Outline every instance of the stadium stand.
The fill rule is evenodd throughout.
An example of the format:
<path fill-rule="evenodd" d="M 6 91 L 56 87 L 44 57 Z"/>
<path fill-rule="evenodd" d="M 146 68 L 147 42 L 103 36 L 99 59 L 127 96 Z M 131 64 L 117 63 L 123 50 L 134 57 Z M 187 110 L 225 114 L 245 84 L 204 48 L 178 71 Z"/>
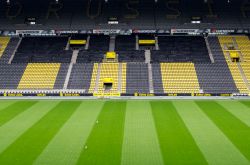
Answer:
<path fill-rule="evenodd" d="M 200 93 L 200 89 L 199 84 L 197 77 L 195 68 L 193 63 L 161 63 L 161 70 L 162 76 L 163 88 L 165 93 Z"/>
<path fill-rule="evenodd" d="M 158 42 L 160 50 L 152 50 L 151 53 L 151 62 L 155 63 L 166 62 L 208 62 L 210 61 L 207 48 L 203 37 L 191 36 L 187 37 L 179 36 L 173 36 L 175 37 L 169 36 L 158 36 Z"/>
<path fill-rule="evenodd" d="M 148 67 L 146 63 L 127 63 L 127 67 L 126 88 L 126 93 L 130 94 L 139 93 L 149 93 L 149 82 L 148 84 L 149 79 L 148 76 L 148 72 L 147 67 Z"/>
<path fill-rule="evenodd" d="M 236 64 L 237 63 L 232 62 L 231 55 L 231 53 L 237 51 L 237 53 L 241 52 L 242 53 L 237 44 L 234 37 L 230 36 L 219 36 L 219 40 L 221 47 L 223 51 L 223 53 L 227 62 L 227 64 L 230 70 L 235 83 L 240 93 L 248 93 L 248 87 L 246 83 L 243 78 L 244 70 L 241 74 L 240 69 L 240 65 Z M 240 60 L 242 60 L 242 56 L 241 55 Z"/>
<path fill-rule="evenodd" d="M 10 64 L 12 65 L 5 64 L 1 64 L 0 67 L 0 89 L 17 89 L 18 86 L 24 72 L 26 68 L 27 64 Z"/>
<path fill-rule="evenodd" d="M 203 90 L 204 93 L 237 93 L 239 92 L 235 84 L 235 82 L 229 69 L 227 64 L 226 63 L 210 64 L 201 64 L 203 63 L 197 64 L 196 62 L 195 67 L 200 86 L 201 90 Z"/>
<path fill-rule="evenodd" d="M 136 50 L 136 39 L 135 35 L 120 35 L 116 36 L 115 50 L 122 51 L 132 51 Z"/>
<path fill-rule="evenodd" d="M 85 63 L 83 64 L 74 64 L 71 75 L 69 83 L 67 88 L 70 89 L 81 89 L 86 90 L 86 92 L 87 94 L 90 87 L 91 78 L 94 64 L 90 63 Z"/>
<path fill-rule="evenodd" d="M 29 63 L 26 68 L 20 81 L 18 87 L 18 89 L 53 89 L 55 84 L 56 79 L 60 68 L 60 64 L 52 63 Z"/>
<path fill-rule="evenodd" d="M 54 89 L 63 89 L 63 88 L 65 81 L 69 66 L 69 64 L 63 63 L 61 63 L 60 66 L 60 68 L 56 77 L 56 80 L 54 85 Z"/>
<path fill-rule="evenodd" d="M 120 69 L 119 64 L 117 63 L 101 63 L 99 64 L 94 64 L 94 67 L 92 75 L 91 83 L 89 91 L 91 93 L 101 93 L 99 94 L 108 93 L 120 93 L 125 92 L 126 87 L 126 83 L 125 79 L 126 75 L 122 74 L 126 72 L 126 64 L 122 64 L 121 70 L 122 70 L 121 75 L 119 75 Z M 119 83 L 120 82 L 121 87 L 119 90 Z M 119 80 L 120 78 L 121 80 L 121 81 Z"/>
<path fill-rule="evenodd" d="M 80 50 L 79 55 L 78 53 L 77 63 L 101 63 L 104 58 L 104 54 L 108 51 L 109 51 L 109 40 L 110 40 L 109 36 L 105 35 L 91 35 L 90 37 L 88 50 Z"/>
<path fill-rule="evenodd" d="M 29 89 L 36 90 L 43 89 L 76 90 L 83 91 L 87 94 L 119 93 L 126 94 L 144 93 L 148 94 L 153 93 L 161 95 L 168 93 L 240 93 L 245 94 L 250 92 L 250 38 L 245 34 L 250 32 L 249 26 L 250 24 L 248 3 L 244 4 L 244 0 L 232 1 L 210 1 L 206 2 L 195 0 L 195 4 L 179 1 L 137 1 L 109 0 L 106 4 L 102 1 L 68 0 L 56 2 L 48 0 L 26 2 L 28 1 L 20 0 L 21 1 L 7 4 L 0 1 L 0 35 L 9 37 L 0 37 L 0 62 L 1 66 L 0 75 L 0 89 Z M 35 24 L 27 23 L 28 18 L 34 18 Z M 200 23 L 190 23 L 195 18 L 200 19 Z M 113 24 L 109 22 L 112 18 L 118 22 Z"/>
<path fill-rule="evenodd" d="M 109 45 L 110 37 L 107 35 L 91 35 L 90 37 L 89 46 L 89 50 L 90 50 L 105 51 L 103 52 L 109 51 Z"/>
<path fill-rule="evenodd" d="M 67 46 L 68 38 L 66 37 L 24 37 L 21 42 L 16 53 L 14 58 L 12 62 L 15 63 L 44 63 L 48 62 L 61 63 L 69 63 L 71 59 L 72 53 L 72 51 L 69 51 L 65 50 L 66 44 Z"/>
<path fill-rule="evenodd" d="M 153 64 L 152 65 L 152 75 L 153 79 L 154 91 L 156 93 L 160 93 L 158 94 L 164 93 L 163 86 L 161 70 L 160 64 L 159 63 L 155 63 Z"/>
<path fill-rule="evenodd" d="M 94 93 L 97 81 L 98 81 L 97 78 L 97 74 L 99 67 L 100 64 L 96 63 L 94 63 L 92 73 L 90 84 L 90 87 L 88 92 L 90 93 Z"/>
<path fill-rule="evenodd" d="M 17 6 L 12 7 L 12 12 L 8 12 L 6 3 L 1 1 L 0 8 L 0 16 L 1 14 L 0 24 L 3 29 L 36 29 L 40 28 L 53 29 L 63 29 L 67 30 L 74 29 L 107 29 L 111 27 L 107 23 L 107 19 L 112 15 L 116 15 L 119 19 L 120 24 L 116 25 L 115 28 L 120 29 L 161 29 L 176 28 L 197 29 L 199 28 L 204 29 L 213 27 L 214 28 L 249 28 L 249 12 L 247 4 L 244 6 L 244 0 L 230 1 L 230 3 L 227 1 L 208 1 L 208 3 L 204 3 L 204 1 L 195 1 L 195 3 L 188 3 L 180 1 L 171 1 L 166 4 L 166 2 L 160 0 L 156 3 L 150 0 L 140 1 L 136 1 L 133 3 L 121 0 L 109 0 L 108 4 L 97 1 L 75 0 L 65 0 L 61 3 L 52 2 L 48 0 L 38 1 L 19 1 L 21 7 Z M 38 20 L 36 25 L 30 26 L 24 23 L 26 17 L 32 14 Z M 194 16 L 202 16 L 202 24 L 192 24 L 189 19 Z M 132 10 L 126 6 L 131 5 L 133 12 Z"/>
<path fill-rule="evenodd" d="M 77 62 L 78 63 L 101 63 L 104 57 L 105 52 L 104 51 L 90 50 L 80 50 L 78 55 Z"/>
<path fill-rule="evenodd" d="M 5 50 L 10 40 L 10 38 L 8 37 L 0 37 L 0 59 L 2 57 L 3 53 Z"/>
<path fill-rule="evenodd" d="M 118 55 L 118 58 L 119 62 L 143 62 L 145 61 L 145 57 L 144 52 L 143 50 L 136 50 L 136 40 L 135 35 L 118 35 L 116 38 L 115 46 L 115 50 Z"/>
<path fill-rule="evenodd" d="M 20 40 L 21 39 L 17 38 L 13 37 L 15 38 L 10 38 L 10 40 L 7 45 L 7 46 L 4 51 L 0 59 L 0 63 L 2 63 L 7 64 L 10 60 L 16 49 L 16 47 L 17 47 Z"/>

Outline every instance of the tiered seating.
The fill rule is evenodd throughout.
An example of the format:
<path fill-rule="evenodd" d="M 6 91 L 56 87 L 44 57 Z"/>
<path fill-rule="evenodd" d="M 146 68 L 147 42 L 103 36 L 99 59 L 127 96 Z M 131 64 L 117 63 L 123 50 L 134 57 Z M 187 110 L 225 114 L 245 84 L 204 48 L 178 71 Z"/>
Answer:
<path fill-rule="evenodd" d="M 135 35 L 120 35 L 116 37 L 116 39 L 115 50 L 118 55 L 118 58 L 119 62 L 143 62 L 145 61 L 145 57 L 144 52 L 145 51 L 135 50 L 136 44 L 136 40 Z"/>
<path fill-rule="evenodd" d="M 250 41 L 248 36 L 235 36 L 235 39 L 237 43 L 243 57 L 243 60 L 245 60 L 241 62 L 250 62 Z"/>
<path fill-rule="evenodd" d="M 156 63 L 152 64 L 152 75 L 153 79 L 154 91 L 156 93 L 164 93 L 163 89 L 162 78 L 161 72 L 161 68 L 159 63 Z"/>
<path fill-rule="evenodd" d="M 166 62 L 210 62 L 208 52 L 205 41 L 203 37 L 199 37 L 193 36 L 189 37 L 173 36 L 175 37 L 169 36 L 158 36 L 158 42 L 160 50 L 155 50 L 151 51 L 151 61 L 155 63 Z"/>
<path fill-rule="evenodd" d="M 118 72 L 119 64 L 111 64 L 103 63 L 102 65 L 101 63 L 100 74 L 100 78 L 98 84 L 98 93 L 105 93 L 105 91 L 103 87 L 104 87 L 103 84 L 103 80 L 106 78 L 112 78 L 113 80 L 113 84 L 111 90 L 110 89 L 109 93 L 118 93 Z"/>
<path fill-rule="evenodd" d="M 122 81 L 121 88 L 121 93 L 126 93 L 126 85 L 127 71 L 127 63 L 122 63 L 122 75 L 121 79 L 122 77 L 121 83 Z"/>
<path fill-rule="evenodd" d="M 80 50 L 79 55 L 78 53 L 77 63 L 98 63 L 102 62 L 103 58 L 104 58 L 104 54 L 108 51 L 109 51 L 109 36 L 103 35 L 91 35 L 90 38 L 89 42 L 89 46 L 88 50 Z"/>
<path fill-rule="evenodd" d="M 238 89 L 240 93 L 248 93 L 248 89 L 247 86 L 243 80 L 243 78 L 239 69 L 237 65 L 232 63 L 229 55 L 225 48 L 226 46 L 227 45 L 231 43 L 236 44 L 238 44 L 237 45 L 243 56 L 243 59 L 246 60 L 247 60 L 247 45 L 245 45 L 247 37 L 235 37 L 235 38 L 237 42 L 238 43 L 234 43 L 233 36 L 221 36 L 220 35 L 219 40 L 221 47 L 223 50 L 224 55 L 230 70 L 233 78 L 235 82 L 236 86 Z M 244 55 L 245 53 L 246 55 L 246 56 Z M 243 70 L 245 73 L 244 69 Z"/>
<path fill-rule="evenodd" d="M 199 93 L 200 91 L 199 83 L 197 77 L 194 65 L 193 63 L 161 63 L 162 80 L 163 84 L 164 92 L 167 93 Z"/>
<path fill-rule="evenodd" d="M 117 63 L 104 63 L 100 64 L 100 77 L 99 77 L 97 93 L 105 93 L 105 88 L 104 90 L 103 82 L 105 78 L 111 78 L 113 81 L 112 88 L 108 91 L 106 92 L 111 93 L 116 93 L 120 92 L 118 90 L 118 76 L 119 64 Z M 122 84 L 123 87 L 126 84 Z"/>
<path fill-rule="evenodd" d="M 202 64 L 204 63 L 196 63 L 195 66 L 196 71 L 200 86 L 200 89 L 202 89 L 204 93 L 237 93 L 239 92 L 235 84 L 235 82 L 230 71 L 226 62 L 222 62 L 224 63 L 216 63 L 212 64 L 208 63 Z"/>
<path fill-rule="evenodd" d="M 4 64 L 0 64 L 0 89 L 16 89 L 21 79 L 27 65 L 28 64 L 10 64 L 12 65 Z"/>
<path fill-rule="evenodd" d="M 149 93 L 149 84 L 148 79 L 149 81 L 148 72 L 148 65 L 145 63 L 127 63 L 126 87 L 126 93 L 130 94 L 139 93 Z"/>
<path fill-rule="evenodd" d="M 89 89 L 88 93 L 94 93 L 95 88 L 96 84 L 97 75 L 98 69 L 98 65 L 100 64 L 96 63 L 95 63 L 93 67 L 92 75 Z"/>
<path fill-rule="evenodd" d="M 0 37 L 0 59 L 2 57 L 3 53 L 5 50 L 10 40 L 10 38 L 8 37 Z"/>
<path fill-rule="evenodd" d="M 240 63 L 240 64 L 249 84 L 250 82 L 250 63 L 249 65 L 250 61 L 250 40 L 248 36 L 236 36 L 235 38 L 239 48 L 241 51 L 241 55 L 242 53 L 243 59 L 244 61 Z"/>
<path fill-rule="evenodd" d="M 238 89 L 240 93 L 248 93 L 248 89 L 244 81 L 243 80 L 242 76 L 239 69 L 238 68 L 237 64 L 235 63 L 228 63 L 229 68 L 231 72 L 233 78 Z"/>
<path fill-rule="evenodd" d="M 9 41 L 7 46 L 4 51 L 0 59 L 0 63 L 3 63 L 7 64 L 8 63 L 16 48 L 20 39 L 18 38 L 10 38 L 10 41 Z"/>
<path fill-rule="evenodd" d="M 145 54 L 143 50 L 135 50 L 133 51 L 116 51 L 116 52 L 118 55 L 119 62 L 144 62 L 145 60 Z"/>
<path fill-rule="evenodd" d="M 136 49 L 136 40 L 135 35 L 118 35 L 116 38 L 115 46 L 115 50 L 124 51 L 132 51 Z"/>
<path fill-rule="evenodd" d="M 226 47 L 228 44 L 232 44 L 234 43 L 233 40 L 232 36 L 220 36 L 218 37 L 221 48 L 223 51 L 224 56 L 227 62 L 228 63 L 232 62 L 231 61 L 230 55 L 229 55 L 227 50 Z"/>
<path fill-rule="evenodd" d="M 65 81 L 68 71 L 69 68 L 69 64 L 65 63 L 62 63 L 58 72 L 54 87 L 54 89 L 63 89 L 63 88 Z"/>
<path fill-rule="evenodd" d="M 89 46 L 89 50 L 104 51 L 105 51 L 105 52 L 109 50 L 109 43 L 110 37 L 106 35 L 91 35 L 90 37 Z"/>
<path fill-rule="evenodd" d="M 77 63 L 101 63 L 104 57 L 105 52 L 104 51 L 88 50 L 80 50 L 77 58 Z"/>
<path fill-rule="evenodd" d="M 74 66 L 73 66 L 70 78 L 69 83 L 67 88 L 70 89 L 85 89 L 87 94 L 89 87 L 90 89 L 91 78 L 93 69 L 93 65 L 92 63 L 88 64 L 86 63 L 84 64 L 74 64 Z"/>
<path fill-rule="evenodd" d="M 215 61 L 215 63 L 219 63 L 221 62 L 225 63 L 226 62 L 225 57 L 221 48 L 219 41 L 217 37 L 208 37 L 208 41 L 213 57 Z"/>
<path fill-rule="evenodd" d="M 18 89 L 53 89 L 57 76 L 61 64 L 51 63 L 30 63 L 29 65 L 28 63 L 26 70 L 25 70 L 20 82 L 18 86 Z"/>
<path fill-rule="evenodd" d="M 64 50 L 66 46 L 68 39 L 67 37 L 25 37 L 27 38 L 23 38 L 21 43 L 18 49 L 12 62 L 15 63 L 44 63 L 48 62 L 59 63 L 69 63 L 71 59 L 72 53 L 72 51 L 68 50 L 69 51 Z"/>

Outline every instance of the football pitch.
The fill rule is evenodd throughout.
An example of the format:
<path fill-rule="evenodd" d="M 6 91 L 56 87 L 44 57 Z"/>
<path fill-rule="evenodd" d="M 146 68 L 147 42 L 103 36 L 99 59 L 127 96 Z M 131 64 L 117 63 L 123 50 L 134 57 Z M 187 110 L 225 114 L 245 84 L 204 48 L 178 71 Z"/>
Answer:
<path fill-rule="evenodd" d="M 0 100 L 0 165 L 78 165 L 164 165 L 183 165 L 187 164 L 192 165 L 250 165 L 250 101 L 244 100 L 139 100 L 92 100 L 82 101 L 74 100 L 70 101 L 62 100 Z"/>

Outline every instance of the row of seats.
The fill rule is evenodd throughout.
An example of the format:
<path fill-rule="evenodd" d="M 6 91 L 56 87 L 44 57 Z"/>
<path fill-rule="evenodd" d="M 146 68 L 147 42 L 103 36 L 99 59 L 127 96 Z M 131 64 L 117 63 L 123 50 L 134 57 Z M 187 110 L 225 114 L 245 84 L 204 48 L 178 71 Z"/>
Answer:
<path fill-rule="evenodd" d="M 53 63 L 29 63 L 26 68 L 20 81 L 18 87 L 18 89 L 53 89 L 55 84 L 55 83 L 60 67 L 61 64 Z"/>
<path fill-rule="evenodd" d="M 35 63 L 33 62 L 39 63 L 43 62 L 46 63 L 50 62 L 57 63 L 69 63 L 71 59 L 72 55 L 72 51 L 68 50 L 65 50 L 68 41 L 68 37 L 24 37 L 21 42 L 18 48 L 12 63 Z"/>
<path fill-rule="evenodd" d="M 132 94 L 137 93 L 149 93 L 149 86 L 148 79 L 149 81 L 148 72 L 148 64 L 144 63 L 127 63 L 126 81 L 126 93 Z"/>
<path fill-rule="evenodd" d="M 200 89 L 199 84 L 194 65 L 193 63 L 171 63 L 165 64 L 167 63 L 161 63 L 161 70 L 162 76 L 163 88 L 165 93 L 199 93 L 200 91 Z"/>
<path fill-rule="evenodd" d="M 118 51 L 134 51 L 136 48 L 136 39 L 135 35 L 118 35 L 116 38 L 115 46 L 115 50 Z"/>
<path fill-rule="evenodd" d="M 247 54 L 245 57 L 245 52 L 247 52 L 247 49 L 245 44 L 246 40 L 246 38 L 244 37 L 224 36 L 220 36 L 219 39 L 220 44 L 228 66 L 232 75 L 232 77 L 234 81 L 236 86 L 240 93 L 248 93 L 248 89 L 247 85 L 244 81 L 242 75 L 239 68 L 236 63 L 232 63 L 232 61 L 229 53 L 227 50 L 229 45 L 233 45 L 234 47 L 234 49 L 239 50 L 243 56 L 243 60 L 241 55 L 241 63 L 246 63 L 243 61 L 247 60 Z M 243 71 L 244 73 L 244 69 L 242 67 Z"/>
<path fill-rule="evenodd" d="M 249 87 L 250 79 L 250 63 L 249 65 L 250 61 L 250 40 L 248 36 L 236 36 L 235 39 L 239 48 L 240 49 L 243 60 L 242 61 L 240 64 L 245 76 L 247 80 L 248 87 Z"/>
<path fill-rule="evenodd" d="M 191 36 L 187 37 L 179 36 L 158 36 L 158 41 L 159 49 L 161 50 L 156 50 L 152 51 L 151 60 L 151 62 L 155 63 L 166 62 L 210 62 L 208 52 L 204 38 L 199 36 Z"/>
<path fill-rule="evenodd" d="M 80 50 L 77 58 L 77 63 L 101 63 L 104 58 L 105 51 L 104 53 L 104 51 L 100 51 L 94 50 L 96 51 L 88 50 Z"/>
<path fill-rule="evenodd" d="M 3 53 L 5 50 L 10 40 L 10 38 L 8 37 L 0 37 L 0 59 L 2 57 Z"/>
<path fill-rule="evenodd" d="M 92 63 L 85 63 L 81 64 L 77 63 L 75 65 L 74 63 L 71 74 L 67 88 L 70 89 L 84 89 L 87 93 L 90 87 L 92 73 L 94 64 Z"/>
<path fill-rule="evenodd" d="M 135 50 L 133 51 L 116 51 L 117 55 L 118 53 L 118 58 L 119 62 L 145 62 L 145 52 L 140 50 Z"/>
<path fill-rule="evenodd" d="M 120 93 L 118 84 L 119 70 L 120 70 L 119 65 L 121 64 L 117 63 L 104 63 L 96 64 L 95 62 L 94 66 L 94 70 L 93 68 L 91 83 L 89 91 L 91 93 Z M 111 89 L 107 90 L 105 90 L 104 85 L 104 80 L 108 78 L 108 79 L 112 79 L 112 81 L 113 81 Z M 125 89 L 126 84 L 125 84 L 124 80 L 122 80 L 120 86 L 121 84 L 121 89 Z M 122 65 L 122 72 L 125 68 L 124 65 Z M 99 74 L 98 72 L 99 69 Z"/>

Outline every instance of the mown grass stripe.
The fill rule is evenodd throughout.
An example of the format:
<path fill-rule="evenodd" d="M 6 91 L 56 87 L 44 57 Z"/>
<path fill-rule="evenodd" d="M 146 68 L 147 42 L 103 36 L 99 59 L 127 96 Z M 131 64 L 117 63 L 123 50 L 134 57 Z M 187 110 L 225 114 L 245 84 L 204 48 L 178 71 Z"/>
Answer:
<path fill-rule="evenodd" d="M 207 161 L 211 165 L 249 165 L 248 161 L 241 153 L 232 143 L 220 130 L 193 101 L 173 101 L 174 106 L 186 125 L 195 140 L 197 144 Z"/>
<path fill-rule="evenodd" d="M 65 124 L 49 144 L 35 162 L 34 164 L 39 165 L 43 164 L 46 165 L 62 165 L 60 164 L 68 165 L 72 165 L 76 164 L 85 143 L 91 131 L 102 108 L 104 101 L 84 101 L 77 109 L 70 119 Z"/>
<path fill-rule="evenodd" d="M 148 101 L 127 101 L 127 105 L 125 122 L 124 137 L 122 155 L 122 165 L 137 165 L 141 164 L 146 165 L 154 165 L 152 164 L 159 165 L 164 164 L 157 136 L 151 110 L 151 107 Z"/>
<path fill-rule="evenodd" d="M 77 164 L 81 165 L 83 164 L 90 165 L 94 164 L 95 165 L 116 165 L 120 164 L 121 160 L 122 143 L 123 139 L 124 121 L 126 105 L 126 101 L 109 101 L 104 104 L 104 106 L 102 110 L 98 117 L 98 121 L 93 128 L 91 133 L 85 145 Z"/>
<path fill-rule="evenodd" d="M 157 132 L 161 149 L 165 164 L 180 165 L 186 164 L 199 165 L 207 164 L 206 160 L 199 149 L 192 136 L 186 127 L 185 123 L 183 122 L 172 103 L 173 102 L 167 101 L 151 101 L 152 112 Z"/>
<path fill-rule="evenodd" d="M 17 101 L 9 100 L 0 100 L 0 111 L 4 109 L 12 104 L 13 104 Z"/>
<path fill-rule="evenodd" d="M 43 102 L 38 102 L 38 103 L 28 109 L 27 110 L 11 120 L 1 127 L 0 128 L 0 154 L 19 137 L 26 131 L 34 124 L 39 120 L 52 108 L 59 103 L 55 101 L 51 102 L 45 102 L 41 101 Z"/>
<path fill-rule="evenodd" d="M 246 100 L 248 101 L 244 100 L 239 101 L 246 106 L 250 108 L 250 101 Z"/>
<path fill-rule="evenodd" d="M 80 105 L 80 101 L 62 101 L 29 129 L 13 143 L 0 155 L 0 164 L 22 165 L 28 165 L 33 163 L 34 161 L 41 153 L 50 141 L 58 131 L 65 123 L 75 111 L 78 106 Z"/>
<path fill-rule="evenodd" d="M 243 122 L 249 127 L 250 127 L 250 108 L 238 101 L 217 101 L 217 103 L 224 107 L 224 108 L 232 114 Z"/>
<path fill-rule="evenodd" d="M 231 141 L 241 152 L 249 161 L 249 165 L 250 163 L 250 128 L 229 112 L 223 107 L 217 103 L 216 102 L 200 101 L 196 101 L 197 104 L 203 111 L 220 129 Z"/>
<path fill-rule="evenodd" d="M 36 101 L 19 101 L 17 102 L 16 102 L 6 107 L 0 111 L 0 127 L 10 120 L 18 115 L 28 109 L 32 106 L 38 102 Z"/>

